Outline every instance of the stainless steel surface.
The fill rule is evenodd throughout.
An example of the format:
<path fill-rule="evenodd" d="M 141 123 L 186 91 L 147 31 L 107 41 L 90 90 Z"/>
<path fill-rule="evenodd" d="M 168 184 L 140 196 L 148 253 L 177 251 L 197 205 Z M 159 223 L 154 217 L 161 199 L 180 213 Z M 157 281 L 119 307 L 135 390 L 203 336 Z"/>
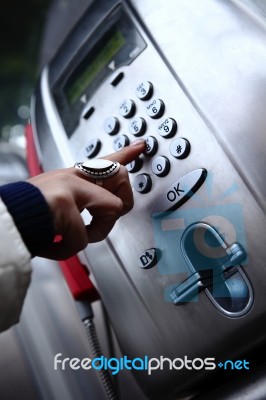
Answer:
<path fill-rule="evenodd" d="M 102 145 L 99 157 L 113 152 L 113 137 L 104 132 L 104 121 L 111 116 L 117 116 L 121 124 L 120 134 L 126 134 L 131 141 L 135 138 L 128 131 L 129 120 L 119 116 L 119 106 L 124 99 L 133 99 L 136 104 L 136 116 L 143 117 L 148 124 L 144 137 L 154 134 L 159 140 L 158 155 L 168 156 L 171 161 L 171 171 L 164 179 L 151 173 L 151 159 L 144 157 L 141 172 L 151 174 L 153 183 L 151 191 L 146 194 L 134 192 L 135 206 L 129 214 L 120 219 L 106 241 L 88 246 L 84 253 L 92 270 L 123 352 L 132 358 L 147 355 L 154 357 L 214 357 L 218 360 L 243 356 L 246 352 L 265 340 L 265 298 L 266 272 L 264 267 L 266 254 L 265 245 L 265 159 L 266 93 L 265 89 L 266 33 L 264 24 L 260 23 L 235 2 L 212 0 L 172 0 L 166 1 L 132 0 L 139 23 L 138 27 L 148 46 L 129 66 L 119 68 L 102 84 L 86 106 L 96 108 L 88 120 L 81 118 L 79 126 L 68 142 L 49 89 L 49 68 L 45 69 L 41 81 L 41 95 L 36 94 L 35 116 L 42 103 L 49 124 L 35 122 L 35 133 L 40 145 L 41 160 L 46 170 L 70 165 L 85 159 L 84 150 L 89 140 L 100 138 Z M 178 308 L 164 299 L 165 288 L 181 282 L 186 274 L 162 273 L 158 266 L 147 270 L 137 267 L 138 259 L 145 249 L 154 248 L 156 236 L 150 210 L 167 188 L 191 171 L 204 168 L 208 171 L 207 180 L 198 191 L 180 210 L 188 213 L 192 210 L 204 209 L 212 213 L 216 206 L 228 208 L 232 204 L 240 204 L 243 217 L 243 230 L 246 237 L 241 244 L 249 254 L 245 271 L 254 291 L 254 304 L 248 314 L 240 318 L 228 318 L 217 311 L 206 295 L 202 293 L 197 301 Z M 206 371 L 156 371 L 150 376 L 137 370 L 135 376 L 141 388 L 151 399 L 181 398 L 186 392 L 195 393 L 206 379 L 214 380 L 213 373 Z M 145 103 L 136 97 L 135 90 L 141 81 L 151 81 L 154 87 L 154 98 L 162 99 L 165 104 L 165 116 L 174 118 L 178 125 L 177 137 L 184 137 L 191 143 L 191 152 L 185 160 L 178 160 L 170 155 L 169 148 L 172 139 L 166 139 L 156 136 L 158 121 L 147 116 Z M 229 244 L 233 234 L 226 218 L 219 218 L 220 228 Z M 160 251 L 168 264 L 167 242 L 160 241 Z M 110 84 L 121 71 L 125 76 L 115 88 Z M 215 218 L 206 211 L 201 220 L 208 223 Z"/>
<path fill-rule="evenodd" d="M 132 2 L 143 20 L 156 45 L 160 50 L 186 93 L 225 150 L 253 194 L 265 208 L 266 188 L 265 182 L 266 138 L 265 132 L 266 120 L 265 110 L 266 96 L 266 72 L 262 67 L 266 62 L 266 24 L 253 18 L 252 9 L 241 7 L 242 1 L 214 0 L 203 0 L 199 2 L 195 0 L 169 0 L 166 8 L 164 0 L 152 1 L 133 0 Z"/>

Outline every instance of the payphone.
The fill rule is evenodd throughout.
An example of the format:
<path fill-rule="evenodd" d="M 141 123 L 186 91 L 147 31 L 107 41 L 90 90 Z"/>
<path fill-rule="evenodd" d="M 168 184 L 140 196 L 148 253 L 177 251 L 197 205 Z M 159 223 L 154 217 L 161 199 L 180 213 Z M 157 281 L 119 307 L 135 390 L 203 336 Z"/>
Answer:
<path fill-rule="evenodd" d="M 77 162 L 97 158 L 119 150 L 140 136 L 146 140 L 146 152 L 127 166 L 134 194 L 135 205 L 131 212 L 119 220 L 106 240 L 88 246 L 79 256 L 92 273 L 123 354 L 132 359 L 155 360 L 151 370 L 137 368 L 133 373 L 142 391 L 151 399 L 179 398 L 197 393 L 202 383 L 222 381 L 228 371 L 223 370 L 226 360 L 244 359 L 247 352 L 264 343 L 266 314 L 264 302 L 266 281 L 265 261 L 265 130 L 266 76 L 262 66 L 266 62 L 265 20 L 249 8 L 247 1 L 172 1 L 130 0 L 126 1 L 100 0 L 93 2 L 53 59 L 43 70 L 32 101 L 32 122 L 39 158 L 45 171 L 70 166 Z"/>

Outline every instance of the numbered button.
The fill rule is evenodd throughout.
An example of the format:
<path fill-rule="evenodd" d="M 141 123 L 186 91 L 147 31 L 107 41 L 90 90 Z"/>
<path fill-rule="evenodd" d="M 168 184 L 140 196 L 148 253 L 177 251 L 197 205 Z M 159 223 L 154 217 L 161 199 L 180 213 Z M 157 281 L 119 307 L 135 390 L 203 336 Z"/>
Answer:
<path fill-rule="evenodd" d="M 141 169 L 143 164 L 143 160 L 140 158 L 136 158 L 138 159 L 134 160 L 130 163 L 126 165 L 126 167 L 128 171 L 128 172 L 133 173 L 137 172 Z"/>
<path fill-rule="evenodd" d="M 113 149 L 116 151 L 118 151 L 125 147 L 129 145 L 129 138 L 125 135 L 120 135 L 114 139 L 113 145 Z"/>
<path fill-rule="evenodd" d="M 141 100 L 147 100 L 151 98 L 153 93 L 153 86 L 151 82 L 147 81 L 142 81 L 137 87 L 135 93 L 137 97 Z"/>
<path fill-rule="evenodd" d="M 153 156 L 157 152 L 158 148 L 158 142 L 156 138 L 152 136 L 148 136 L 145 141 L 146 143 L 144 154 L 149 157 Z"/>
<path fill-rule="evenodd" d="M 177 130 L 177 125 L 176 121 L 172 118 L 165 118 L 158 124 L 157 131 L 159 135 L 165 138 L 169 138 L 174 136 Z"/>
<path fill-rule="evenodd" d="M 156 119 L 161 117 L 163 115 L 165 107 L 163 101 L 159 99 L 152 99 L 146 107 L 146 111 L 148 115 L 152 118 Z"/>
<path fill-rule="evenodd" d="M 120 104 L 119 109 L 120 115 L 126 118 L 128 118 L 132 117 L 135 113 L 135 109 L 136 109 L 134 101 L 130 99 L 126 99 Z"/>
<path fill-rule="evenodd" d="M 144 119 L 144 118 L 139 117 L 135 117 L 129 124 L 129 132 L 135 136 L 140 136 L 144 134 L 146 130 L 146 122 Z"/>
<path fill-rule="evenodd" d="M 171 143 L 170 147 L 170 151 L 171 155 L 178 159 L 183 159 L 187 157 L 190 151 L 190 144 L 188 140 L 184 138 L 177 138 Z"/>
<path fill-rule="evenodd" d="M 152 161 L 152 165 L 151 167 L 154 174 L 161 177 L 165 176 L 169 173 L 170 169 L 170 163 L 167 157 L 163 156 L 158 156 Z"/>
<path fill-rule="evenodd" d="M 138 175 L 137 175 L 133 182 L 133 188 L 138 192 L 144 194 L 144 193 L 148 193 L 151 189 L 152 185 L 152 181 L 150 176 L 147 174 L 140 174 Z"/>
<path fill-rule="evenodd" d="M 91 158 L 95 157 L 99 152 L 101 147 L 101 143 L 99 139 L 93 139 L 88 142 L 86 147 L 85 148 L 85 156 L 90 159 Z"/>
<path fill-rule="evenodd" d="M 105 120 L 104 125 L 104 129 L 106 133 L 110 135 L 114 135 L 118 133 L 119 129 L 120 126 L 119 121 L 116 117 L 109 117 Z"/>

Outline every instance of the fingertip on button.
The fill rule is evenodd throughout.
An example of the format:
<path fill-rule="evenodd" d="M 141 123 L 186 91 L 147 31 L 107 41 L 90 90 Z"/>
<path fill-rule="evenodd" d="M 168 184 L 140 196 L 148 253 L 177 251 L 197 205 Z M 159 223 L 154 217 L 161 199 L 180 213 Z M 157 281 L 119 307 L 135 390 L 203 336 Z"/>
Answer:
<path fill-rule="evenodd" d="M 158 149 L 158 142 L 156 138 L 152 136 L 148 136 L 146 139 L 146 144 L 145 148 L 144 155 L 148 157 L 151 157 L 156 154 L 156 153 Z"/>
<path fill-rule="evenodd" d="M 117 137 L 116 137 L 113 142 L 113 148 L 115 151 L 119 151 L 123 149 L 124 147 L 128 146 L 130 142 L 128 137 L 125 135 L 121 135 Z"/>

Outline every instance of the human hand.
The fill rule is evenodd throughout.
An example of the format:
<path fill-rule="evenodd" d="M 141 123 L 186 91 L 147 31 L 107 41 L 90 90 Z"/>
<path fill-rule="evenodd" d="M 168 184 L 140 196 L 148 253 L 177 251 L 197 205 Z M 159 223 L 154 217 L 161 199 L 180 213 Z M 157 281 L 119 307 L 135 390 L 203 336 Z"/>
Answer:
<path fill-rule="evenodd" d="M 52 213 L 54 224 L 56 234 L 61 236 L 61 240 L 52 244 L 38 255 L 56 260 L 65 259 L 75 254 L 85 248 L 87 244 L 103 240 L 109 233 L 117 220 L 123 215 L 130 211 L 133 206 L 133 196 L 127 170 L 124 166 L 138 157 L 145 149 L 145 140 L 138 140 L 120 151 L 104 157 L 102 157 L 111 161 L 118 161 L 121 165 L 118 173 L 104 180 L 104 186 L 102 187 L 95 184 L 95 180 L 86 177 L 73 167 L 44 173 L 29 179 L 29 182 L 39 188 L 45 198 Z M 80 214 L 84 209 L 88 210 L 92 216 L 92 222 L 86 226 Z"/>

